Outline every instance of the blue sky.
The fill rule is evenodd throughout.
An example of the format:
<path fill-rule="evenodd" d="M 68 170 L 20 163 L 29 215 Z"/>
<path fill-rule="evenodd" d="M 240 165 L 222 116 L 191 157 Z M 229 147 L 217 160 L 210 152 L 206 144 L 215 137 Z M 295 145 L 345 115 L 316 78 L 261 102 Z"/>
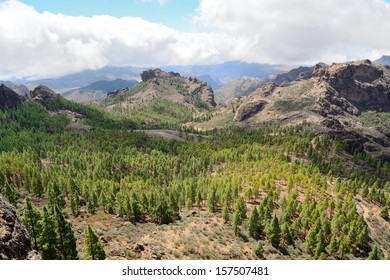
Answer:
<path fill-rule="evenodd" d="M 161 23 L 173 28 L 184 31 L 190 30 L 192 25 L 192 16 L 194 15 L 199 4 L 199 0 L 111 0 L 68 0 L 64 1 L 50 0 L 22 0 L 22 2 L 34 7 L 37 11 L 41 12 L 48 11 L 54 13 L 61 13 L 66 15 L 79 16 L 108 15 L 119 17 L 129 16 L 136 17 L 140 17 L 148 21 L 156 23 Z"/>

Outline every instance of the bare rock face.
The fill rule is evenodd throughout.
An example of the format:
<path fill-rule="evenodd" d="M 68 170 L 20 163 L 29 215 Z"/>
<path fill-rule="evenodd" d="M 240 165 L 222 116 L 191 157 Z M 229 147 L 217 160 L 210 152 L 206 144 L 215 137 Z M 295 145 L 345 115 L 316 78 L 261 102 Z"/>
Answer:
<path fill-rule="evenodd" d="M 19 104 L 24 101 L 24 98 L 16 93 L 16 92 L 7 87 L 3 84 L 1 84 L 0 87 L 0 109 L 10 108 L 14 108 L 15 107 Z"/>
<path fill-rule="evenodd" d="M 362 106 L 366 109 L 389 112 L 390 110 L 390 88 L 389 84 L 390 80 L 388 76 L 384 75 L 384 67 L 372 65 L 369 60 L 365 60 L 346 64 L 334 64 L 330 66 L 323 76 L 323 79 L 327 81 L 331 87 L 332 87 L 343 97 L 354 104 Z"/>
<path fill-rule="evenodd" d="M 60 95 L 54 92 L 54 91 L 47 87 L 43 85 L 41 85 L 37 87 L 31 92 L 31 97 L 34 101 L 39 103 L 45 107 L 48 108 L 49 106 L 49 102 L 60 98 Z"/>
<path fill-rule="evenodd" d="M 149 80 L 151 80 L 157 77 L 158 72 L 162 72 L 161 71 L 160 69 L 154 69 L 156 70 L 148 69 L 150 70 L 146 70 L 141 73 L 141 78 L 143 82 L 145 82 Z"/>
<path fill-rule="evenodd" d="M 31 250 L 31 240 L 26 229 L 24 227 L 9 203 L 5 201 L 0 194 L 0 260 L 10 260 L 15 259 L 19 260 L 24 259 L 40 259 L 40 255 L 35 251 Z"/>
<path fill-rule="evenodd" d="M 238 108 L 235 115 L 234 120 L 240 122 L 246 120 L 259 112 L 268 104 L 266 101 L 262 100 L 258 100 L 258 101 L 249 102 L 242 105 Z"/>
<path fill-rule="evenodd" d="M 206 84 L 204 84 L 202 83 L 200 91 L 200 96 L 202 101 L 206 102 L 208 104 L 212 107 L 215 107 L 216 105 L 216 103 L 214 97 L 214 93 L 211 87 Z"/>

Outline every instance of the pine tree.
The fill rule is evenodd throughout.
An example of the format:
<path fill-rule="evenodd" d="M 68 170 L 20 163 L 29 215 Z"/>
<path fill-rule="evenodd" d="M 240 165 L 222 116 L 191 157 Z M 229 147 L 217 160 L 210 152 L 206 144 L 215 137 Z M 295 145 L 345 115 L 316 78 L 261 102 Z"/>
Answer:
<path fill-rule="evenodd" d="M 268 237 L 272 245 L 276 248 L 279 246 L 280 242 L 281 234 L 281 230 L 279 224 L 278 218 L 275 216 L 274 216 L 268 229 Z"/>
<path fill-rule="evenodd" d="M 380 260 L 380 251 L 377 245 L 375 244 L 372 249 L 372 250 L 369 255 L 368 258 L 368 260 Z"/>
<path fill-rule="evenodd" d="M 261 233 L 261 229 L 258 211 L 256 207 L 255 206 L 248 221 L 247 227 L 249 236 L 257 240 L 258 239 L 260 238 Z"/>
<path fill-rule="evenodd" d="M 58 259 L 57 248 L 58 243 L 57 238 L 55 223 L 52 216 L 48 211 L 46 207 L 45 208 L 44 206 L 43 211 L 42 230 L 40 238 L 40 247 L 42 254 L 43 259 L 46 260 L 51 260 Z"/>
<path fill-rule="evenodd" d="M 242 220 L 240 212 L 237 210 L 235 210 L 233 216 L 233 227 L 235 235 L 238 235 L 240 231 L 239 225 L 240 226 L 242 224 Z"/>
<path fill-rule="evenodd" d="M 227 205 L 225 203 L 225 207 L 224 205 L 222 212 L 222 216 L 224 220 L 224 222 L 226 225 L 229 221 L 229 209 Z"/>
<path fill-rule="evenodd" d="M 70 204 L 72 213 L 76 218 L 80 213 L 80 206 L 79 199 L 77 194 L 72 194 L 70 197 Z"/>
<path fill-rule="evenodd" d="M 386 206 L 382 208 L 380 213 L 380 217 L 381 217 L 385 220 L 389 220 L 389 207 Z"/>
<path fill-rule="evenodd" d="M 4 197 L 8 200 L 9 203 L 16 207 L 19 196 L 18 192 L 15 189 L 12 185 L 7 182 L 6 181 L 3 192 Z"/>
<path fill-rule="evenodd" d="M 41 220 L 41 214 L 37 208 L 33 205 L 32 204 L 30 197 L 26 197 L 24 207 L 24 215 L 23 213 L 22 221 L 30 235 L 33 241 L 33 248 L 36 250 L 40 249 L 39 248 L 39 238 L 41 234 L 42 229 Z"/>
<path fill-rule="evenodd" d="M 239 212 L 242 221 L 243 220 L 247 218 L 247 210 L 246 205 L 243 198 L 242 197 L 238 197 L 233 208 Z"/>
<path fill-rule="evenodd" d="M 85 233 L 84 241 L 84 245 L 85 259 L 92 260 L 103 260 L 106 258 L 106 254 L 104 250 L 104 248 L 99 238 L 92 228 L 88 225 L 88 226 L 85 230 L 84 235 Z"/>
<path fill-rule="evenodd" d="M 289 227 L 287 223 L 283 223 L 282 228 L 282 232 L 281 234 L 284 241 L 287 245 L 293 245 L 294 243 L 294 241 L 290 231 Z"/>
<path fill-rule="evenodd" d="M 60 254 L 61 259 L 66 260 L 73 260 L 78 259 L 78 254 L 76 244 L 76 239 L 70 223 L 66 220 L 64 215 L 62 211 L 57 205 L 55 211 L 56 224 L 56 228 L 58 239 L 58 250 Z"/>
<path fill-rule="evenodd" d="M 207 200 L 207 204 L 208 208 L 211 213 L 215 213 L 217 209 L 217 200 L 216 191 L 214 187 L 212 187 L 209 192 L 208 195 Z"/>
<path fill-rule="evenodd" d="M 255 249 L 254 251 L 256 256 L 260 259 L 263 259 L 264 257 L 264 249 L 262 244 L 259 240 L 256 244 Z"/>

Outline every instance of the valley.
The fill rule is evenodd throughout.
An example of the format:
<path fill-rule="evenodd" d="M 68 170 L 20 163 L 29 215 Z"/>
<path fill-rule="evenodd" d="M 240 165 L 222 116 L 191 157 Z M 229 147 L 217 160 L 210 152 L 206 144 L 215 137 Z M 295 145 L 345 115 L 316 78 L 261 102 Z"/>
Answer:
<path fill-rule="evenodd" d="M 388 67 L 365 60 L 331 65 L 318 64 L 310 69 L 298 68 L 279 84 L 272 81 L 254 85 L 253 89 L 223 105 L 216 102 L 213 88 L 198 78 L 152 68 L 139 73 L 142 81 L 128 88 L 111 91 L 106 98 L 89 105 L 68 100 L 45 86 L 38 86 L 29 95 L 22 97 L 3 84 L 0 91 L 0 179 L 1 201 L 7 201 L 27 230 L 30 243 L 24 246 L 44 259 L 104 259 L 102 254 L 92 255 L 87 249 L 91 241 L 88 225 L 97 237 L 95 242 L 106 259 L 390 259 L 390 172 L 389 149 L 390 71 Z M 11 245 L 0 243 L 1 259 L 14 258 Z M 5 234 L 12 231 L 7 223 L 0 222 Z"/>

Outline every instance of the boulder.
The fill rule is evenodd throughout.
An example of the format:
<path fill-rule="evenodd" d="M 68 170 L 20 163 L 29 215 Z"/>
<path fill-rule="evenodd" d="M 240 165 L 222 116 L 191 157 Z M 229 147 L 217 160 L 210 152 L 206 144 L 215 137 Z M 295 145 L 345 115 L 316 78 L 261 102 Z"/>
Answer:
<path fill-rule="evenodd" d="M 41 85 L 37 87 L 31 92 L 31 97 L 34 101 L 39 103 L 44 106 L 44 107 L 49 108 L 49 102 L 60 98 L 60 95 L 56 93 L 52 90 L 46 86 L 42 85 Z"/>
<path fill-rule="evenodd" d="M 259 101 L 254 101 L 243 104 L 238 108 L 235 115 L 234 120 L 240 122 L 248 119 L 264 109 L 264 107 L 268 104 L 266 101 L 262 100 L 257 100 Z"/>
<path fill-rule="evenodd" d="M 32 250 L 31 245 L 31 239 L 27 231 L 17 216 L 11 205 L 0 195 L 0 260 L 10 260 L 17 259 L 15 260 L 32 259 L 39 259 L 41 258 L 38 252 Z"/>

